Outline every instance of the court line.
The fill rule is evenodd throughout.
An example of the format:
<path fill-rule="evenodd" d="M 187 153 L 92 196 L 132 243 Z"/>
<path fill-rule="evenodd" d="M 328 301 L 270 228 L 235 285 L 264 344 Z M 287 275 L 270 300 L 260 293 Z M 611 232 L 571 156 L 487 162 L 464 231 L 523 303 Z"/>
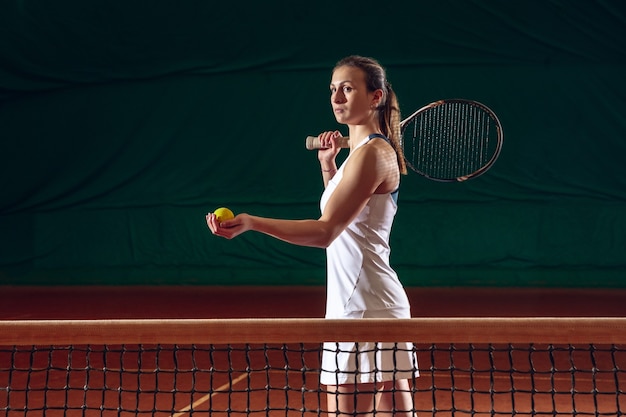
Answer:
<path fill-rule="evenodd" d="M 244 373 L 237 377 L 208 394 L 205 395 L 191 404 L 183 408 L 174 414 L 170 415 L 170 417 L 180 417 L 188 414 L 188 412 L 200 405 L 206 402 L 214 395 L 221 393 L 227 392 L 228 386 L 234 385 L 248 376 L 248 374 Z"/>

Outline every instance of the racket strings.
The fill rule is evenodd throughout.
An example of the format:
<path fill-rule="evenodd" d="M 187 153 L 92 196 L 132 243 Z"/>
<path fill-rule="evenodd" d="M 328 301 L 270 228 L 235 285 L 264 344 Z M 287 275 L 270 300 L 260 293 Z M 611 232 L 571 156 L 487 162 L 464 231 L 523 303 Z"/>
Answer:
<path fill-rule="evenodd" d="M 448 102 L 428 109 L 409 122 L 412 126 L 406 126 L 403 140 L 405 144 L 405 153 L 411 156 L 409 163 L 411 168 L 431 178 L 446 180 L 453 180 L 470 175 L 483 169 L 490 161 L 496 147 L 496 127 L 490 115 L 481 107 L 458 102 Z M 407 152 L 407 132 L 411 134 L 411 149 Z"/>

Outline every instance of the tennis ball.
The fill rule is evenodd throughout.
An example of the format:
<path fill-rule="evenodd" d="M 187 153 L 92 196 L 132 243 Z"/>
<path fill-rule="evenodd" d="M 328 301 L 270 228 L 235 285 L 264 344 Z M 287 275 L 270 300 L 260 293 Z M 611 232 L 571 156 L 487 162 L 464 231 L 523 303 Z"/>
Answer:
<path fill-rule="evenodd" d="M 230 209 L 223 207 L 222 207 L 215 210 L 214 213 L 216 216 L 218 221 L 221 222 L 232 219 L 234 218 L 234 214 Z"/>

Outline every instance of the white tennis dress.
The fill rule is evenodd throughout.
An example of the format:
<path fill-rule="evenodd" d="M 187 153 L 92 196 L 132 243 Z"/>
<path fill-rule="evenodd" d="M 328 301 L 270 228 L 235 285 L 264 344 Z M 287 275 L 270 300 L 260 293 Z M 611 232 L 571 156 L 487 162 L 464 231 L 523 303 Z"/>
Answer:
<path fill-rule="evenodd" d="M 332 243 L 327 249 L 327 296 L 326 319 L 367 318 L 410 318 L 410 307 L 407 295 L 395 271 L 391 268 L 389 259 L 390 255 L 389 237 L 397 206 L 393 193 L 372 195 L 364 209 Z M 321 384 L 332 385 L 406 379 L 417 375 L 417 362 L 412 343 L 399 341 L 401 343 L 325 342 L 322 359 Z M 344 168 L 351 155 L 345 160 L 328 184 L 321 198 L 320 207 L 323 212 L 330 197 L 343 177 Z M 357 145 L 355 149 L 366 144 L 369 140 L 380 135 L 370 135 Z"/>

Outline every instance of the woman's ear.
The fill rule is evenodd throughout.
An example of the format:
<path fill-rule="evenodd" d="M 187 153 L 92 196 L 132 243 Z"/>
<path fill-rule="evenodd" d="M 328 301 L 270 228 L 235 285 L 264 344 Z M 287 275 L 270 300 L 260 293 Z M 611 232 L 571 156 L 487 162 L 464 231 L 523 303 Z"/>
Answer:
<path fill-rule="evenodd" d="M 376 90 L 375 90 L 372 97 L 371 108 L 378 108 L 381 104 L 383 96 L 383 92 L 382 89 L 378 89 Z"/>

